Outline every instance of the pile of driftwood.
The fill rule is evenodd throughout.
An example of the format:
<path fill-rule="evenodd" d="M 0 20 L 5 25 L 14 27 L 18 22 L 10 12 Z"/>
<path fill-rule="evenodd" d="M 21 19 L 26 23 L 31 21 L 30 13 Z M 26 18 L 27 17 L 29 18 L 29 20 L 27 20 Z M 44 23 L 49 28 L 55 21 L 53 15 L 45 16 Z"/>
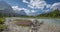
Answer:
<path fill-rule="evenodd" d="M 31 28 L 30 32 L 37 32 L 40 28 L 40 27 L 43 23 L 43 21 L 39 22 L 38 20 L 34 20 L 32 26 L 31 24 Z"/>

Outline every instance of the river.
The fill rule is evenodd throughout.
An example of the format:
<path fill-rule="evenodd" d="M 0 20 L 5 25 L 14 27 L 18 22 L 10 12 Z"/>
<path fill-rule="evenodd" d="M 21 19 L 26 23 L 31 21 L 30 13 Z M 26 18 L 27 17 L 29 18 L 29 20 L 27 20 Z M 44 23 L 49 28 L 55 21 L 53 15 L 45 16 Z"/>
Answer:
<path fill-rule="evenodd" d="M 19 30 L 19 26 L 16 26 L 16 27 L 14 25 L 16 25 L 14 24 L 13 26 L 12 25 L 14 23 L 10 24 L 8 23 L 10 20 L 14 20 L 14 19 L 25 19 L 25 20 L 30 20 L 33 21 L 35 19 L 37 19 L 40 22 L 43 21 L 43 25 L 41 26 L 38 32 L 60 32 L 60 19 L 52 19 L 53 18 L 45 19 L 46 18 L 42 19 L 40 18 L 39 20 L 38 18 L 18 18 L 18 17 L 11 17 L 11 18 L 6 18 L 6 21 L 5 24 L 8 24 L 11 25 L 11 28 L 10 29 L 12 29 L 12 26 L 15 32 L 17 28 L 17 31 L 19 30 L 20 31 L 21 30 L 21 31 L 24 32 L 26 30 L 27 31 L 29 29 L 23 28 L 23 29 L 21 27 L 20 30 Z M 24 31 L 22 31 L 24 29 Z M 16 28 L 16 27 L 18 27 Z M 15 27 L 15 28 L 14 28 Z M 22 29 L 22 30 L 21 30 Z M 13 31 L 13 30 L 12 30 Z M 11 32 L 11 31 L 10 32 Z"/>

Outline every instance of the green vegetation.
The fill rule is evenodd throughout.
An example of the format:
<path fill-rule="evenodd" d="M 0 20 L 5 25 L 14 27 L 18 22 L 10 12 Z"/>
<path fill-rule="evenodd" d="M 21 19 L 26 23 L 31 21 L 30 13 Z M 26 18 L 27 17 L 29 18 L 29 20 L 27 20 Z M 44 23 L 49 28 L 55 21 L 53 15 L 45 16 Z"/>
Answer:
<path fill-rule="evenodd" d="M 2 15 L 4 14 L 0 13 L 1 16 L 0 17 L 7 17 L 5 16 L 10 17 L 17 17 L 28 18 L 60 18 L 60 10 L 57 9 L 53 11 L 48 13 L 37 15 L 39 16 L 24 16 L 16 14 L 12 15 L 11 14 L 7 15 Z"/>
<path fill-rule="evenodd" d="M 4 24 L 6 16 L 7 17 L 16 17 L 27 18 L 59 18 L 60 20 L 60 10 L 57 9 L 55 10 L 54 11 L 49 13 L 41 14 L 37 16 L 25 16 L 17 15 L 17 14 L 12 16 L 11 14 L 7 15 L 5 15 L 1 13 L 0 14 L 0 31 L 2 31 L 4 26 L 3 24 Z M 19 19 L 18 21 L 20 21 Z M 24 21 L 26 21 L 25 19 Z M 19 23 L 18 25 L 20 25 Z M 24 26 L 23 24 L 22 26 Z"/>
<path fill-rule="evenodd" d="M 27 18 L 60 18 L 60 10 L 57 9 L 53 11 L 48 13 L 37 15 L 39 16 L 22 16 L 20 17 Z"/>
<path fill-rule="evenodd" d="M 3 25 L 5 20 L 2 14 L 0 14 L 0 32 L 2 31 L 4 26 Z"/>
<path fill-rule="evenodd" d="M 36 17 L 45 17 L 56 18 L 60 18 L 60 12 L 57 8 L 57 10 L 55 10 L 52 12 L 44 14 L 42 14 Z"/>

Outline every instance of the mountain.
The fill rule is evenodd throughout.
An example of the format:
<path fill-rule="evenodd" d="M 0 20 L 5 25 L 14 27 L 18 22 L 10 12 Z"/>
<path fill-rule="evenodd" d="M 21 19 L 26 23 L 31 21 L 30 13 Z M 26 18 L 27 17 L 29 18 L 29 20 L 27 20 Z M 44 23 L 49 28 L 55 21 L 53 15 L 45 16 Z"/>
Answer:
<path fill-rule="evenodd" d="M 21 16 L 27 16 L 26 12 L 23 10 L 19 10 L 21 11 L 15 11 L 15 13 L 20 15 Z"/>
<path fill-rule="evenodd" d="M 60 17 L 60 10 L 58 9 L 55 10 L 49 13 L 38 15 L 38 17 Z"/>
<path fill-rule="evenodd" d="M 26 14 L 24 10 L 20 10 L 20 13 L 19 14 L 23 16 L 26 16 Z"/>
<path fill-rule="evenodd" d="M 10 5 L 3 1 L 0 1 L 0 13 L 4 15 L 4 16 L 8 16 L 11 15 L 11 17 L 14 12 Z"/>

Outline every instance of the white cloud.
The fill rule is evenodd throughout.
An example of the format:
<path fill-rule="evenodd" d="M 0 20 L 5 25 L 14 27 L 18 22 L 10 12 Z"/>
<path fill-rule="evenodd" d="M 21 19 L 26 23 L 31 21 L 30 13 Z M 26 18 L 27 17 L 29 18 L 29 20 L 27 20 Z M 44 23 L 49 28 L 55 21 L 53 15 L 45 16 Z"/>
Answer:
<path fill-rule="evenodd" d="M 19 11 L 24 10 L 27 15 L 30 16 L 35 15 L 36 10 L 35 12 L 35 10 L 31 10 L 30 12 L 30 10 L 25 8 L 21 8 L 17 6 L 12 6 L 12 7 L 15 12 L 17 11 L 21 12 Z"/>
<path fill-rule="evenodd" d="M 28 4 L 31 6 L 38 9 L 43 9 L 46 4 L 46 2 L 41 0 L 30 0 L 32 1 Z M 28 7 L 29 7 L 29 6 L 28 5 Z M 31 8 L 31 7 L 30 6 L 30 8 Z"/>
<path fill-rule="evenodd" d="M 52 9 L 54 10 L 58 8 L 60 11 L 60 2 L 56 3 L 55 3 L 51 6 L 51 10 Z"/>
<path fill-rule="evenodd" d="M 28 6 L 28 7 L 33 8 L 35 8 L 33 6 L 29 5 Z"/>
<path fill-rule="evenodd" d="M 18 11 L 25 10 L 23 11 L 28 11 L 28 9 L 17 7 L 19 6 L 12 6 L 13 10 Z"/>
<path fill-rule="evenodd" d="M 32 14 L 33 13 L 37 12 L 35 10 L 31 10 Z"/>
<path fill-rule="evenodd" d="M 21 8 L 17 6 L 12 6 L 12 7 L 15 12 L 18 11 L 24 10 L 24 12 L 28 15 L 30 15 L 31 11 L 25 8 Z M 33 12 L 32 11 L 32 13 L 33 13 Z"/>
<path fill-rule="evenodd" d="M 22 9 L 17 6 L 12 6 L 13 10 L 17 10 L 20 11 Z"/>
<path fill-rule="evenodd" d="M 24 3 L 27 3 L 28 5 L 27 5 L 29 8 L 32 8 L 32 9 L 42 9 L 40 11 L 46 12 L 46 13 L 50 11 L 50 9 L 56 10 L 55 9 L 59 8 L 60 9 L 60 2 L 57 3 L 55 3 L 51 5 L 51 4 L 47 4 L 46 1 L 43 0 L 30 0 L 30 2 L 27 1 L 27 0 L 23 0 Z M 17 6 L 12 6 L 13 10 L 20 11 L 20 10 L 24 10 L 27 13 L 27 15 L 35 15 L 35 12 L 37 15 L 38 13 L 37 14 L 35 10 L 32 10 L 31 11 L 29 9 L 26 9 L 26 8 L 21 8 Z M 45 7 L 46 7 L 46 8 Z M 45 9 L 44 8 L 45 8 Z M 48 8 L 49 8 L 49 9 Z M 38 12 L 39 12 L 39 11 Z M 39 14 L 40 14 L 40 13 Z"/>
<path fill-rule="evenodd" d="M 51 8 L 52 5 L 51 4 L 47 4 L 46 7 L 47 8 Z"/>
<path fill-rule="evenodd" d="M 42 9 L 48 4 L 43 0 L 30 0 L 30 2 L 26 1 L 28 2 L 28 7 L 35 9 L 35 8 L 38 9 Z M 26 3 L 25 1 L 24 3 Z M 24 1 L 25 0 L 23 0 L 23 1 Z"/>
<path fill-rule="evenodd" d="M 28 1 L 24 0 L 23 1 L 24 3 L 28 3 Z"/>
<path fill-rule="evenodd" d="M 54 3 L 53 5 L 45 3 L 47 2 L 43 0 L 30 0 L 30 2 L 26 1 L 28 0 L 23 0 L 23 2 L 29 4 L 27 6 L 33 9 L 39 9 L 43 10 L 45 8 L 43 7 L 50 8 L 54 9 L 59 8 L 60 4 L 60 2 L 58 3 Z"/>

